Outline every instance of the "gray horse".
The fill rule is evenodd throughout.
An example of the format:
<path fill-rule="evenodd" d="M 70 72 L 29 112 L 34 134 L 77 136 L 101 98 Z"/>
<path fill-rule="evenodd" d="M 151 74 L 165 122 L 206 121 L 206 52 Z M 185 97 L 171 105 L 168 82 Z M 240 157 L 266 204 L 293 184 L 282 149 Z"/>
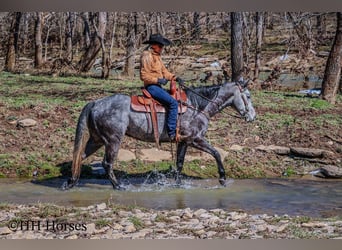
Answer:
<path fill-rule="evenodd" d="M 71 188 L 76 184 L 80 176 L 82 159 L 83 160 L 97 151 L 100 147 L 105 146 L 105 154 L 102 164 L 112 184 L 114 189 L 121 189 L 120 184 L 116 178 L 112 167 L 118 153 L 123 137 L 126 135 L 142 141 L 154 142 L 154 135 L 152 127 L 145 113 L 133 111 L 130 106 L 131 99 L 129 95 L 115 94 L 114 95 L 90 102 L 83 109 L 80 115 L 77 126 L 74 148 L 72 168 L 72 177 L 62 186 L 65 188 Z M 212 155 L 215 159 L 217 163 L 220 184 L 225 185 L 226 177 L 222 161 L 219 152 L 212 146 L 207 141 L 204 137 L 208 128 L 210 118 L 228 106 L 233 106 L 244 119 L 249 122 L 255 119 L 256 113 L 253 107 L 249 90 L 247 88 L 247 83 L 242 81 L 235 83 L 225 83 L 221 85 L 194 87 L 191 88 L 183 86 L 188 97 L 187 102 L 182 104 L 188 107 L 186 112 L 180 116 L 180 132 L 181 138 L 177 146 L 176 163 L 177 167 L 176 174 L 176 183 L 181 184 L 181 173 L 187 148 L 191 146 Z M 165 113 L 158 113 L 158 125 L 160 137 L 160 142 L 169 142 L 165 124 Z"/>

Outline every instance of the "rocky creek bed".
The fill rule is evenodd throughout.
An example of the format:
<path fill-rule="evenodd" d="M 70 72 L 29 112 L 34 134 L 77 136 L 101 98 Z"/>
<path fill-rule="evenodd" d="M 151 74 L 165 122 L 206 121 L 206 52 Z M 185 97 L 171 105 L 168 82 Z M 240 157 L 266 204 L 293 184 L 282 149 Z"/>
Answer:
<path fill-rule="evenodd" d="M 125 207 L 104 203 L 83 207 L 60 206 L 49 204 L 38 203 L 29 205 L 1 204 L 0 213 L 0 239 L 131 239 L 274 239 L 342 239 L 342 217 L 316 218 L 297 216 L 257 214 L 248 214 L 243 211 L 228 211 L 221 209 L 213 209 L 209 210 L 199 209 L 154 210 L 131 206 Z"/>

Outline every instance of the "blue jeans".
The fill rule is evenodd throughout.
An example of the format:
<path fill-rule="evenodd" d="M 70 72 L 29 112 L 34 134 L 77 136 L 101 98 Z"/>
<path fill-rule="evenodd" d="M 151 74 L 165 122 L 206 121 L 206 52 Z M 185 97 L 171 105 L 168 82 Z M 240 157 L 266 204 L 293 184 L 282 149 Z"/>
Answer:
<path fill-rule="evenodd" d="M 149 85 L 145 87 L 152 97 L 164 106 L 167 110 L 167 118 L 166 116 L 167 128 L 168 134 L 170 137 L 175 136 L 176 132 L 177 121 L 178 109 L 178 102 L 165 90 L 160 86 L 158 85 Z"/>

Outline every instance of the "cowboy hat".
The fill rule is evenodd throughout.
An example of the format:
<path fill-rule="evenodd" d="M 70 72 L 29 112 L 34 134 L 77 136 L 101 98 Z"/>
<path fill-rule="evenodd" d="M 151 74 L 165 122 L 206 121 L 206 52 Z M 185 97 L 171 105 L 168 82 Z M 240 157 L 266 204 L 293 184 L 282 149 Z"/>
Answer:
<path fill-rule="evenodd" d="M 149 40 L 148 40 L 142 43 L 145 44 L 160 44 L 166 46 L 171 44 L 171 41 L 159 34 L 151 34 Z"/>

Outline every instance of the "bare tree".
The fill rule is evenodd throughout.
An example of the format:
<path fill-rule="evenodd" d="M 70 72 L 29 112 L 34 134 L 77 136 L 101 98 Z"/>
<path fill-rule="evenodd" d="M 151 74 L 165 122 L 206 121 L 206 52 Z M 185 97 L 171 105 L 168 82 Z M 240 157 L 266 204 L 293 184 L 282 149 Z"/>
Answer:
<path fill-rule="evenodd" d="M 88 48 L 86 50 L 79 63 L 79 68 L 80 72 L 87 72 L 90 70 L 94 63 L 97 55 L 101 48 L 101 44 L 105 36 L 106 27 L 107 19 L 107 13 L 105 12 L 98 12 L 97 14 L 98 20 L 98 24 L 96 24 L 96 20 L 93 20 L 96 18 L 92 18 L 92 23 L 95 31 L 93 32 L 90 44 Z"/>
<path fill-rule="evenodd" d="M 68 16 L 66 21 L 65 40 L 66 45 L 65 54 L 64 58 L 65 58 L 68 63 L 71 63 L 73 58 L 73 38 L 75 23 L 75 13 L 73 12 L 68 12 Z"/>
<path fill-rule="evenodd" d="M 261 12 L 257 12 L 256 15 L 256 43 L 255 60 L 254 79 L 255 80 L 257 80 L 259 76 L 259 72 L 261 61 L 261 50 L 263 34 L 263 30 L 264 14 Z"/>
<path fill-rule="evenodd" d="M 107 13 L 105 12 L 100 12 L 99 15 L 99 23 L 101 23 L 101 27 L 99 26 L 100 28 L 104 29 L 99 32 L 97 30 L 99 40 L 100 40 L 102 52 L 102 71 L 101 78 L 105 78 L 106 79 L 109 77 L 110 73 L 110 67 L 111 63 L 109 55 L 109 53 L 106 48 L 105 45 L 105 32 L 107 20 Z"/>
<path fill-rule="evenodd" d="M 312 18 L 317 15 L 313 13 L 301 13 L 287 12 L 286 14 L 289 16 L 292 22 L 294 29 L 295 32 L 298 38 L 298 41 L 297 46 L 300 50 L 303 56 L 307 56 L 309 53 L 313 48 L 315 44 L 315 41 L 313 31 L 313 25 Z"/>
<path fill-rule="evenodd" d="M 198 12 L 194 12 L 193 17 L 193 24 L 192 35 L 192 39 L 197 40 L 201 39 L 200 38 L 201 33 L 200 18 L 200 14 Z"/>
<path fill-rule="evenodd" d="M 136 20 L 135 15 L 136 17 L 137 13 L 130 13 L 128 17 L 127 28 L 127 35 L 126 58 L 124 71 L 124 75 L 131 77 L 134 77 L 135 53 L 135 44 L 136 32 L 134 28 L 136 26 L 135 22 Z"/>
<path fill-rule="evenodd" d="M 255 26 L 251 27 L 253 22 L 254 25 L 254 23 L 252 20 L 252 18 L 254 14 L 247 12 L 242 12 L 243 24 L 242 34 L 243 36 L 243 56 L 246 64 L 248 65 L 249 61 L 249 58 L 252 36 L 254 28 L 254 27 Z"/>
<path fill-rule="evenodd" d="M 36 13 L 35 28 L 35 55 L 34 64 L 35 68 L 38 68 L 42 66 L 43 62 L 43 55 L 42 51 L 43 47 L 42 42 L 42 34 L 43 18 L 43 14 L 42 12 L 38 12 Z"/>
<path fill-rule="evenodd" d="M 9 34 L 7 50 L 6 57 L 5 66 L 5 70 L 11 72 L 13 72 L 15 68 L 17 51 L 18 51 L 18 37 L 20 21 L 22 14 L 21 12 L 15 12 L 13 13 L 12 14 L 12 20 Z"/>
<path fill-rule="evenodd" d="M 336 100 L 336 96 L 340 81 L 341 76 L 342 46 L 342 12 L 337 12 L 337 25 L 335 38 L 326 65 L 325 72 L 322 84 L 322 98 L 335 105 Z"/>
<path fill-rule="evenodd" d="M 49 20 L 52 18 L 52 14 L 48 13 L 50 14 L 45 15 L 44 18 L 44 23 L 45 23 L 44 27 L 46 30 L 45 40 L 44 45 L 44 59 L 45 63 L 47 61 L 47 57 L 48 47 L 49 43 L 48 42 L 51 29 L 51 24 Z"/>
<path fill-rule="evenodd" d="M 112 61 L 112 52 L 114 45 L 116 31 L 117 23 L 117 12 L 114 12 L 113 21 L 113 26 L 111 36 L 111 43 L 110 47 L 109 56 L 110 61 Z"/>
<path fill-rule="evenodd" d="M 87 12 L 82 12 L 81 15 L 82 20 L 83 20 L 84 26 L 83 35 L 84 39 L 84 43 L 86 50 L 90 45 L 90 34 L 89 17 L 89 13 Z"/>
<path fill-rule="evenodd" d="M 26 54 L 26 50 L 29 46 L 28 47 L 29 41 L 28 37 L 29 33 L 29 23 L 30 13 L 26 12 L 27 13 L 22 13 L 22 23 L 20 33 L 20 40 L 21 42 L 20 51 L 22 54 Z"/>
<path fill-rule="evenodd" d="M 244 67 L 243 48 L 243 36 L 242 32 L 243 20 L 243 16 L 241 12 L 232 12 L 231 15 L 231 54 L 232 76 L 232 81 L 237 81 L 242 76 Z"/>

